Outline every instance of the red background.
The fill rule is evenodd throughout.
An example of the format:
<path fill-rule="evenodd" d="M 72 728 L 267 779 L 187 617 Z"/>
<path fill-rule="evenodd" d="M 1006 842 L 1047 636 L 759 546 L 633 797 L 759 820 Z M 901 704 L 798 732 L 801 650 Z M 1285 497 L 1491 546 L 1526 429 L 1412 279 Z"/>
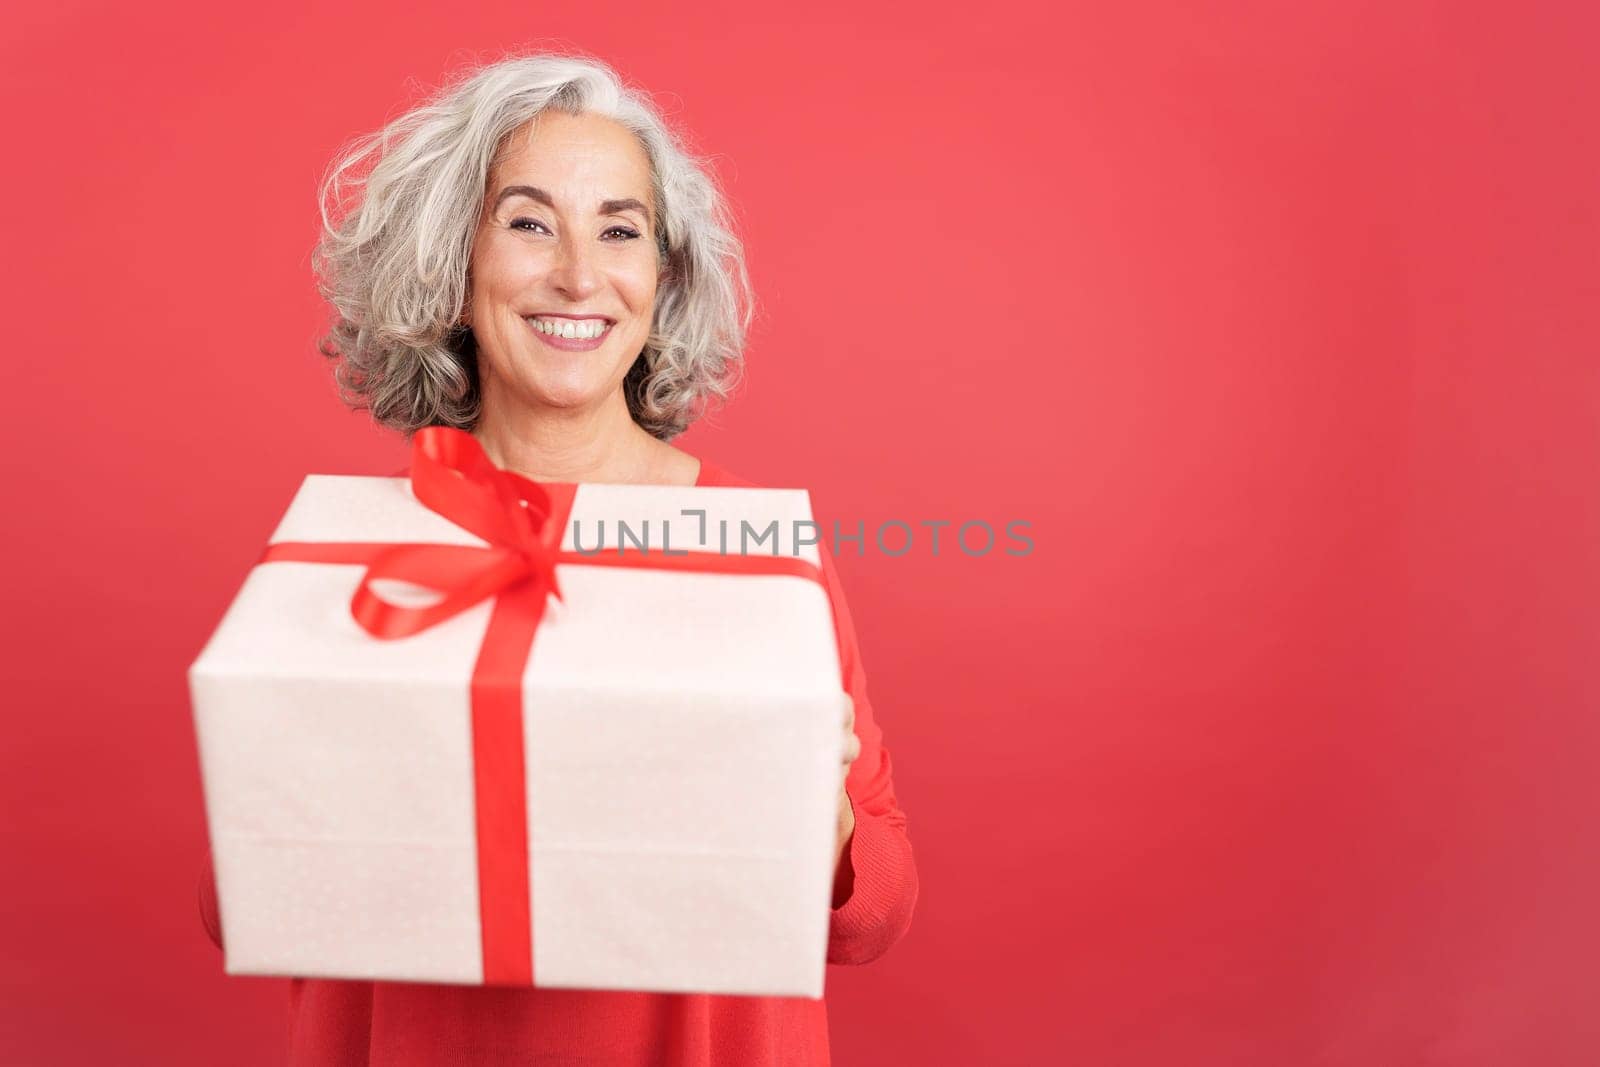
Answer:
<path fill-rule="evenodd" d="M 244 7 L 73 4 L 10 11 L 0 51 L 10 150 L 2 173 L 8 339 L 4 407 L 7 740 L 1 745 L 0 1058 L 9 1063 L 275 1063 L 284 1048 L 283 983 L 226 977 L 195 911 L 205 823 L 184 675 L 305 472 L 388 473 L 406 462 L 401 442 L 341 409 L 313 344 L 323 322 L 309 273 L 316 179 L 341 142 L 392 117 L 459 64 L 540 41 L 591 50 L 657 95 L 715 163 L 740 213 L 762 306 L 743 396 L 680 444 L 753 480 L 809 486 L 824 519 L 1031 521 L 1032 556 L 843 555 L 840 562 L 922 875 L 912 931 L 884 960 L 828 974 L 835 1057 L 841 1064 L 1589 1064 L 1599 1061 L 1596 803 L 1600 547 L 1596 81 L 1593 5 L 1340 2 L 1272 3 L 809 8 L 787 17 L 694 6 L 619 3 L 548 17 L 512 3 Z"/>

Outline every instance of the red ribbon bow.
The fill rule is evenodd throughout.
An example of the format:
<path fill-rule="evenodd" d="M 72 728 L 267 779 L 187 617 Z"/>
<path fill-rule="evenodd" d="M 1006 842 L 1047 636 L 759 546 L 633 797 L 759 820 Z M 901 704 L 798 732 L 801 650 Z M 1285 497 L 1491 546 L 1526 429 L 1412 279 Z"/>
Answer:
<path fill-rule="evenodd" d="M 350 606 L 353 616 L 366 630 L 383 639 L 414 634 L 525 580 L 561 598 L 555 567 L 566 514 L 570 511 L 571 494 L 567 494 L 559 518 L 551 493 L 538 483 L 495 466 L 472 435 L 446 427 L 426 427 L 415 434 L 411 480 L 414 493 L 421 503 L 489 542 L 489 547 L 412 544 L 394 546 L 374 556 Z M 374 579 L 399 579 L 444 593 L 443 599 L 424 608 L 402 607 L 381 599 L 371 587 Z"/>
<path fill-rule="evenodd" d="M 820 569 L 799 557 L 730 555 L 692 551 L 670 555 L 586 554 L 559 549 L 577 487 L 574 483 L 539 483 L 495 466 L 472 435 L 449 427 L 427 427 L 414 434 L 410 485 L 419 502 L 487 542 L 485 546 L 426 543 L 355 543 L 279 542 L 268 545 L 260 560 L 363 564 L 367 567 L 349 606 L 356 621 L 372 635 L 390 640 L 415 634 L 494 596 L 495 603 L 470 681 L 479 898 L 484 984 L 533 985 L 530 876 L 521 682 L 550 593 L 562 598 L 555 572 L 558 563 L 738 574 L 789 574 L 827 585 Z M 380 598 L 371 583 L 384 579 L 400 580 L 440 592 L 442 599 L 422 607 L 406 607 Z"/>

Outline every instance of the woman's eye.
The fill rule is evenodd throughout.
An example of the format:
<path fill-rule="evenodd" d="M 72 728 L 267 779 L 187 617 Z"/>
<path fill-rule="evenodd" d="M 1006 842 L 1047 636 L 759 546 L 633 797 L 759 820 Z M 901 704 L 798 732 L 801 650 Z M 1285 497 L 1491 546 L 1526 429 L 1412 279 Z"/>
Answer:
<path fill-rule="evenodd" d="M 642 235 L 636 230 L 623 226 L 613 226 L 604 231 L 603 237 L 613 234 L 622 235 L 615 239 L 624 241 L 637 239 Z M 549 232 L 542 222 L 520 216 L 509 223 L 509 228 L 516 230 L 526 230 L 530 227 L 537 227 L 547 233 Z"/>

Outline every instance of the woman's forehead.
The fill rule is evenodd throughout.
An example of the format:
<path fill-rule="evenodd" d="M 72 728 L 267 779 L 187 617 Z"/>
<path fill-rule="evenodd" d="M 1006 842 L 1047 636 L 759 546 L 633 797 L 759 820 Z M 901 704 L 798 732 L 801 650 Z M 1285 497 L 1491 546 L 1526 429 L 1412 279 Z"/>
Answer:
<path fill-rule="evenodd" d="M 492 170 L 487 194 L 493 204 L 516 194 L 549 203 L 568 198 L 582 198 L 576 207 L 598 207 L 603 202 L 641 201 L 647 205 L 652 198 L 649 158 L 636 137 L 624 127 L 602 116 L 587 114 L 578 117 L 559 112 L 543 115 L 513 133 Z"/>
<path fill-rule="evenodd" d="M 543 162 L 559 165 L 586 165 L 623 169 L 646 169 L 649 161 L 643 146 L 630 130 L 611 119 L 590 113 L 575 116 L 562 112 L 548 112 L 525 124 L 509 136 L 499 159 L 501 166 L 536 165 Z"/>

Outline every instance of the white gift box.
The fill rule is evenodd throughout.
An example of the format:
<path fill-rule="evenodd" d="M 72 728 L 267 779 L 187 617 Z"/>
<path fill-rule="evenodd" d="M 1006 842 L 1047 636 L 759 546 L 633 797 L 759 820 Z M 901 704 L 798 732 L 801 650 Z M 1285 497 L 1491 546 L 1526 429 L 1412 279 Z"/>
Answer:
<path fill-rule="evenodd" d="M 700 573 L 563 563 L 521 680 L 533 984 L 543 987 L 821 997 L 829 926 L 845 693 L 827 591 L 819 582 L 791 575 Z M 349 610 L 363 564 L 275 561 L 256 564 L 189 673 L 228 973 L 478 984 L 485 980 L 480 920 L 470 681 L 494 602 L 489 599 L 410 637 L 381 640 L 359 626 Z M 819 565 L 805 490 L 586 484 L 577 487 L 562 549 L 595 548 L 605 519 L 604 551 L 616 554 L 616 521 L 649 533 L 649 552 L 705 551 L 738 553 L 741 524 L 778 535 L 747 552 L 792 555 Z M 294 498 L 271 542 L 486 543 L 420 503 L 405 478 L 309 475 Z"/>

